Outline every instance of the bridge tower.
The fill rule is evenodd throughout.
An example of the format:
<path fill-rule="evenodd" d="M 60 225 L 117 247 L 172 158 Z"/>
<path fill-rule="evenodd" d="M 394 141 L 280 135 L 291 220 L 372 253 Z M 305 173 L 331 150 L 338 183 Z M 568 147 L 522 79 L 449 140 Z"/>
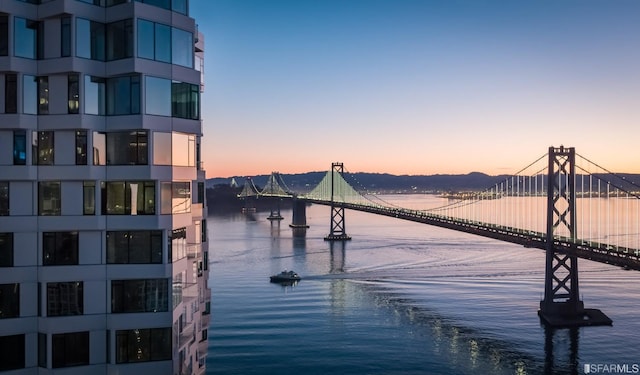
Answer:
<path fill-rule="evenodd" d="M 344 170 L 343 163 L 332 163 L 331 176 L 331 214 L 330 233 L 323 239 L 330 241 L 342 241 L 351 240 L 351 237 L 346 234 L 345 225 L 345 208 L 341 205 L 336 204 L 334 195 L 337 182 L 335 178 L 337 174 L 342 175 Z"/>
<path fill-rule="evenodd" d="M 539 315 L 544 322 L 551 326 L 561 327 L 572 326 L 599 325 L 609 325 L 613 322 L 598 309 L 584 309 L 584 303 L 579 299 L 578 266 L 576 255 L 558 251 L 555 245 L 554 234 L 559 232 L 570 237 L 575 243 L 576 237 L 576 224 L 575 153 L 575 148 L 561 148 L 549 147 L 549 154 L 547 190 L 547 224 L 546 245 L 545 290 L 544 298 L 540 303 Z"/>

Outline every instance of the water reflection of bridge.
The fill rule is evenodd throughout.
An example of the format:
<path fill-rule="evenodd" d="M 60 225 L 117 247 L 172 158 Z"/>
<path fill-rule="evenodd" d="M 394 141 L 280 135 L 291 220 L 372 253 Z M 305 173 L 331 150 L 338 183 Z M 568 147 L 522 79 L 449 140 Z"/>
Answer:
<path fill-rule="evenodd" d="M 611 324 L 611 320 L 598 310 L 585 308 L 579 297 L 578 268 L 577 258 L 581 258 L 640 271 L 640 185 L 577 154 L 574 148 L 550 147 L 548 152 L 526 167 L 503 181 L 482 191 L 465 194 L 457 199 L 451 199 L 444 206 L 421 210 L 399 207 L 388 203 L 349 182 L 342 163 L 335 163 L 316 187 L 306 193 L 297 193 L 288 188 L 281 175 L 274 172 L 263 189 L 259 191 L 249 179 L 238 197 L 246 199 L 253 197 L 273 197 L 279 199 L 293 199 L 293 217 L 291 227 L 306 228 L 305 206 L 310 203 L 331 206 L 330 231 L 325 240 L 342 241 L 352 239 L 346 233 L 345 208 L 442 227 L 530 247 L 546 250 L 545 295 L 540 304 L 539 316 L 551 326 L 571 326 Z"/>

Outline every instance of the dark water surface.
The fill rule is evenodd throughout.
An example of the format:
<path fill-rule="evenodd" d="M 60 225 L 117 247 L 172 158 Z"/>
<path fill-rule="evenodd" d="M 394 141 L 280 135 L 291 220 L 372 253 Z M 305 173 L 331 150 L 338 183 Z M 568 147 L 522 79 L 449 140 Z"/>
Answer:
<path fill-rule="evenodd" d="M 547 330 L 541 325 L 536 313 L 543 293 L 544 252 L 440 228 L 346 210 L 347 230 L 353 241 L 330 244 L 322 239 L 329 231 L 329 207 L 315 205 L 307 208 L 307 221 L 311 226 L 303 237 L 295 237 L 290 227 L 291 211 L 283 211 L 284 221 L 272 223 L 266 220 L 268 213 L 209 216 L 212 304 L 212 321 L 209 333 L 208 374 L 561 374 L 584 373 L 585 365 L 608 364 L 632 365 L 640 362 L 640 272 L 580 260 L 580 288 L 586 307 L 602 309 L 614 322 L 613 327 L 589 327 L 571 330 Z M 268 276 L 292 268 L 304 278 L 295 287 L 269 283 Z M 393 197 L 401 207 L 414 204 L 417 196 Z"/>

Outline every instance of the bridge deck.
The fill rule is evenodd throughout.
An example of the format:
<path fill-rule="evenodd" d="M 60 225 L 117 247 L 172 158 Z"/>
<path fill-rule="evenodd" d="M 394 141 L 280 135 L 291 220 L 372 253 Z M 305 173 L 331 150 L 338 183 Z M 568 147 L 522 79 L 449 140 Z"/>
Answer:
<path fill-rule="evenodd" d="M 431 225 L 481 236 L 533 248 L 546 249 L 547 242 L 545 233 L 530 231 L 512 227 L 497 225 L 430 214 L 423 211 L 337 202 L 332 202 L 336 206 L 358 211 L 371 213 Z M 640 270 L 640 250 L 615 246 L 599 242 L 579 240 L 575 241 L 565 237 L 555 237 L 554 244 L 556 251 L 561 252 L 581 258 L 622 267 L 626 269 Z M 324 205 L 332 205 L 331 201 L 303 198 L 297 198 L 309 202 Z"/>

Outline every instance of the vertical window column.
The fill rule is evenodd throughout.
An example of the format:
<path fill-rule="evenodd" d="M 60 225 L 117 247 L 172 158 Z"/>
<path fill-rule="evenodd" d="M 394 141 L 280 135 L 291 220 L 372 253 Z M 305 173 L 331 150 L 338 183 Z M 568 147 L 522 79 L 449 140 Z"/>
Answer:
<path fill-rule="evenodd" d="M 79 73 L 73 73 L 68 75 L 68 114 L 79 114 Z"/>
<path fill-rule="evenodd" d="M 9 181 L 0 181 L 0 216 L 7 216 L 10 214 L 9 197 Z"/>
<path fill-rule="evenodd" d="M 87 165 L 87 130 L 77 130 L 75 136 L 76 158 L 76 165 Z"/>
<path fill-rule="evenodd" d="M 5 75 L 5 113 L 17 113 L 17 97 L 18 93 L 17 88 L 17 75 L 15 74 L 9 73 Z"/>

